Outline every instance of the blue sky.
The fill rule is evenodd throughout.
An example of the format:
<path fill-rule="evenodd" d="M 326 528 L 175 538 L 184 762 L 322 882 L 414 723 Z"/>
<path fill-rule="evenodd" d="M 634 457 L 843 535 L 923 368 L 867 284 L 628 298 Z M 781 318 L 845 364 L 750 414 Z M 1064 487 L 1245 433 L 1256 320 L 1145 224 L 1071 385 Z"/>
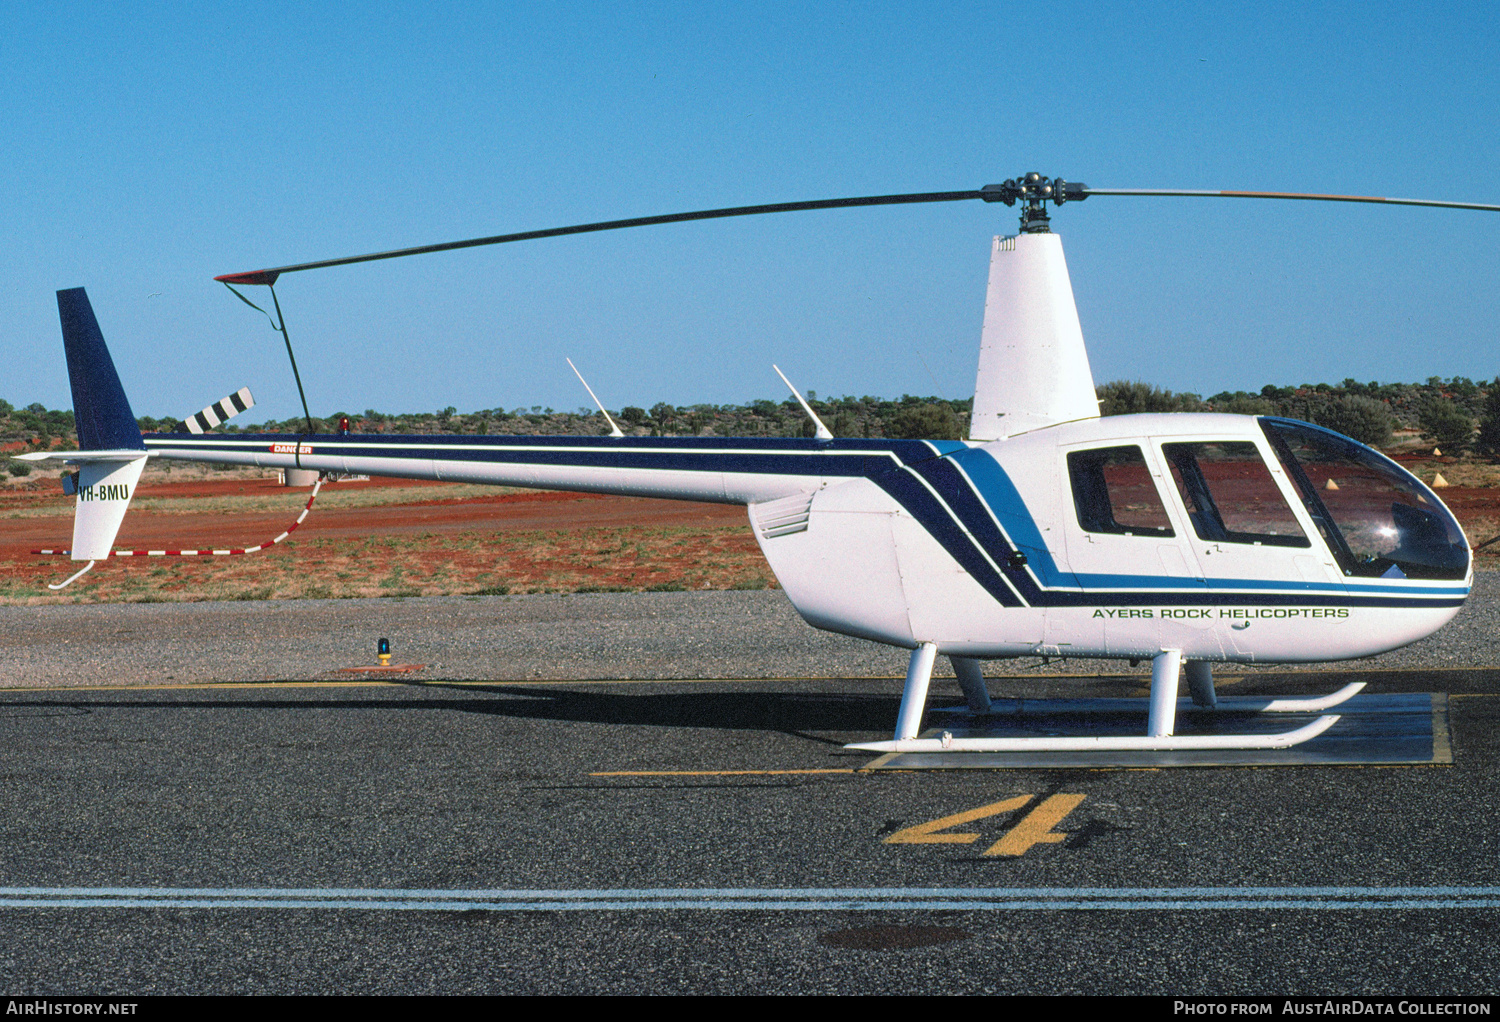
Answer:
<path fill-rule="evenodd" d="M 186 5 L 8 4 L 0 14 L 0 397 L 69 407 L 53 291 L 87 286 L 137 414 L 183 416 L 245 384 L 262 404 L 250 417 L 294 415 L 296 394 L 277 334 L 211 278 L 220 273 L 517 230 L 692 209 L 861 194 L 974 188 L 1034 169 L 1095 185 L 1332 192 L 1500 202 L 1499 8 L 1485 4 L 532 4 Z M 819 395 L 971 394 L 991 235 L 1015 232 L 1014 210 L 965 203 L 780 215 L 556 239 L 290 275 L 278 287 L 314 412 L 586 405 L 563 357 L 571 356 L 610 407 L 782 396 L 770 362 Z M 1339 205 L 1098 197 L 1057 212 L 1096 379 L 1136 378 L 1204 394 L 1271 383 L 1500 375 L 1500 215 Z"/>

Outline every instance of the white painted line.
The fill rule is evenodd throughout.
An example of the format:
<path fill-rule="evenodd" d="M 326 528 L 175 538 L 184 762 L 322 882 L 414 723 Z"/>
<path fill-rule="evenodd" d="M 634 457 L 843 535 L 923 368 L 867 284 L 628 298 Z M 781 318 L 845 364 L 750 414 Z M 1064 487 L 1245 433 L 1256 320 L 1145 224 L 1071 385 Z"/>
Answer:
<path fill-rule="evenodd" d="M 0 889 L 0 910 L 55 908 L 160 909 L 293 909 L 387 911 L 627 911 L 650 910 L 822 911 L 957 910 L 1052 911 L 1357 910 L 1368 911 L 1465 910 L 1500 908 L 1500 887 L 1326 887 L 1068 888 L 1000 889 L 972 888 L 606 889 L 594 890 L 496 889 L 460 890 L 298 888 L 157 888 L 20 887 Z"/>

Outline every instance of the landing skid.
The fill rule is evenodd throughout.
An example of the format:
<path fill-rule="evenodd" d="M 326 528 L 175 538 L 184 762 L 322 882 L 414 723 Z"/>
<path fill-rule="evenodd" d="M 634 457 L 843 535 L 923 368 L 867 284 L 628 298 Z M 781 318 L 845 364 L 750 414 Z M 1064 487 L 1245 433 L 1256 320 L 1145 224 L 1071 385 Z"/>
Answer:
<path fill-rule="evenodd" d="M 1326 696 L 1302 698 L 1236 697 L 1218 699 L 1213 708 L 1243 713 L 1248 712 L 1293 713 L 1319 712 L 1340 705 L 1359 693 L 1367 686 L 1365 682 L 1349 684 Z M 1026 700 L 1016 699 L 990 704 L 989 710 L 977 714 L 968 705 L 930 708 L 927 713 L 962 714 L 989 716 L 1023 712 Z M 1077 706 L 1070 706 L 1070 712 L 1080 713 L 1101 712 L 1116 712 L 1130 701 L 1104 698 L 1075 700 Z M 1190 697 L 1182 697 L 1177 700 L 1178 710 L 1206 709 Z"/>
<path fill-rule="evenodd" d="M 1362 690 L 1365 683 L 1352 683 L 1324 697 L 1277 699 L 1240 696 L 1219 701 L 1214 691 L 1208 663 L 1188 663 L 1189 698 L 1177 699 L 1182 661 L 1179 650 L 1164 650 L 1153 659 L 1147 731 L 1145 736 L 1067 736 L 984 738 L 956 737 L 945 731 L 940 738 L 917 738 L 936 654 L 936 644 L 924 643 L 912 652 L 895 735 L 892 741 L 851 744 L 846 749 L 885 753 L 961 753 L 1131 751 L 1266 750 L 1291 748 L 1321 735 L 1340 719 L 1338 715 L 1325 715 L 1299 728 L 1274 734 L 1201 735 L 1179 736 L 1173 734 L 1178 709 L 1267 713 L 1316 713 L 1344 703 Z M 978 716 L 994 714 L 976 661 L 954 657 L 953 663 L 969 705 L 946 710 Z M 1078 712 L 1120 710 L 1117 700 L 1079 701 Z"/>
<path fill-rule="evenodd" d="M 950 752 L 1068 752 L 1091 751 L 1158 751 L 1289 748 L 1319 736 L 1340 719 L 1338 715 L 1324 715 L 1302 728 L 1273 735 L 1055 737 L 1018 738 L 957 738 L 947 734 L 937 739 L 910 739 L 848 745 L 848 749 L 877 752 L 927 753 Z"/>

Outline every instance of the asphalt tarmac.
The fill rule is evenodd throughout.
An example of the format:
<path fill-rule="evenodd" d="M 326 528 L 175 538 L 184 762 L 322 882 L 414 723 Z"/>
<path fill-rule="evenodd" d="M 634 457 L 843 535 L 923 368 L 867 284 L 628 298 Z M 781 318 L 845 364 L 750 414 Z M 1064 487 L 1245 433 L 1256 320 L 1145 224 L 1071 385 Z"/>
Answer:
<path fill-rule="evenodd" d="M 1177 995 L 1494 995 L 1500 985 L 1500 688 L 1492 575 L 1449 632 L 1395 655 L 1342 670 L 1246 672 L 1225 694 L 1315 695 L 1364 679 L 1372 692 L 1447 692 L 1453 764 L 1416 766 L 872 772 L 842 744 L 889 737 L 899 699 L 901 655 L 807 630 L 776 593 L 8 609 L 0 623 L 9 690 L 0 693 L 0 992 L 8 995 L 203 993 L 1133 993 Z M 997 696 L 1139 696 L 1146 672 L 1033 673 L 992 683 Z M 370 628 L 387 630 L 401 659 L 429 663 L 421 673 L 375 683 L 330 672 L 374 659 Z M 935 681 L 933 703 L 958 700 L 956 684 Z"/>

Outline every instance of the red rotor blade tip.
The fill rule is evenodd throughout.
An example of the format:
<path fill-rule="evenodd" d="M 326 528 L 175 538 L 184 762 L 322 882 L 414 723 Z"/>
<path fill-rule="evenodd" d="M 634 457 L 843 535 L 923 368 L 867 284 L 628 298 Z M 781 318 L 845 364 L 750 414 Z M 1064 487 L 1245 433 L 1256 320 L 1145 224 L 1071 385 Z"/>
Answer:
<path fill-rule="evenodd" d="M 233 284 L 256 285 L 268 286 L 274 284 L 279 276 L 279 271 L 255 271 L 251 272 L 221 275 L 213 278 L 217 281 Z"/>

